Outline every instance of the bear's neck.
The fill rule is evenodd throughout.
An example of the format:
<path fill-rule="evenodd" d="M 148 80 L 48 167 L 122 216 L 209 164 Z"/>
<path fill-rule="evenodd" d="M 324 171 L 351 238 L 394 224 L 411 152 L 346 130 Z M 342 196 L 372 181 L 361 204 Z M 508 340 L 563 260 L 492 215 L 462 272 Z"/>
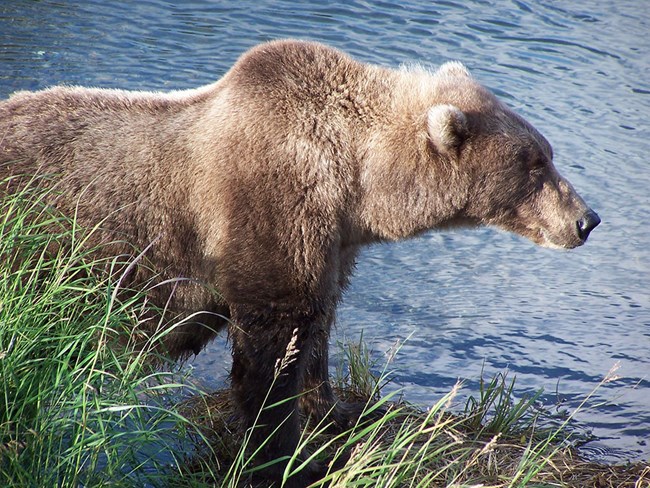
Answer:
<path fill-rule="evenodd" d="M 399 240 L 415 236 L 432 229 L 447 227 L 474 225 L 462 215 L 468 201 L 469 187 L 467 176 L 449 161 L 437 154 L 431 145 L 426 127 L 428 109 L 437 102 L 432 84 L 426 86 L 427 76 L 399 71 L 390 71 L 388 81 L 382 83 L 382 94 L 376 98 L 383 105 L 380 117 L 376 116 L 367 127 L 367 131 L 359 149 L 360 158 L 358 216 L 358 221 L 366 240 Z"/>

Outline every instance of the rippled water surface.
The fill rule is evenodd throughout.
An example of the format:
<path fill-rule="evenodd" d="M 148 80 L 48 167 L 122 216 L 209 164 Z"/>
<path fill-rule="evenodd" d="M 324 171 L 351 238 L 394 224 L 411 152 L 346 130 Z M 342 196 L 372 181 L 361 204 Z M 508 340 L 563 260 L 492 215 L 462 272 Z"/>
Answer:
<path fill-rule="evenodd" d="M 370 248 L 360 256 L 357 274 L 339 312 L 336 337 L 357 338 L 362 330 L 379 360 L 398 341 L 409 337 L 392 367 L 408 400 L 428 404 L 450 389 L 459 377 L 467 380 L 465 393 L 475 392 L 482 368 L 488 376 L 509 368 L 521 393 L 544 388 L 546 407 L 574 408 L 618 362 L 620 378 L 601 387 L 589 403 L 594 406 L 578 415 L 579 425 L 601 438 L 585 447 L 592 456 L 612 460 L 650 458 L 650 248 L 650 10 L 637 1 L 581 2 L 483 0 L 428 2 L 407 1 L 349 2 L 338 4 L 255 1 L 223 2 L 189 2 L 17 1 L 0 1 L 0 98 L 20 89 L 38 89 L 60 83 L 156 90 L 188 88 L 214 81 L 224 73 L 244 50 L 262 41 L 290 36 L 318 40 L 345 50 L 361 60 L 392 66 L 418 61 L 436 65 L 451 59 L 463 60 L 473 74 L 537 126 L 555 146 L 556 164 L 604 220 L 586 246 L 570 252 L 544 250 L 519 238 L 490 230 L 432 233 L 412 241 Z M 195 362 L 197 376 L 216 387 L 226 380 L 229 353 L 223 339 L 212 344 Z"/>

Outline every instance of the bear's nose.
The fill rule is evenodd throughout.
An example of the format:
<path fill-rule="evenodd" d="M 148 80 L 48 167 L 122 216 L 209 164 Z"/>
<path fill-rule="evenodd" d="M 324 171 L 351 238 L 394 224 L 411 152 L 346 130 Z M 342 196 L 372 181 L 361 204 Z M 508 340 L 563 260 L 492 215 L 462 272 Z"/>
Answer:
<path fill-rule="evenodd" d="M 577 221 L 577 228 L 579 237 L 583 240 L 586 240 L 590 233 L 594 228 L 600 224 L 601 220 L 597 214 L 592 210 L 588 210 L 581 219 Z"/>

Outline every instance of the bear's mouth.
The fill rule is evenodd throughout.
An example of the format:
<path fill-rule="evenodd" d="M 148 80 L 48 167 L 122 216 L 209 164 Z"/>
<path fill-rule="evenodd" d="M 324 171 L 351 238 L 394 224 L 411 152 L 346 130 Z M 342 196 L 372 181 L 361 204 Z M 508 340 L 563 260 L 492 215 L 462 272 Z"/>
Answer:
<path fill-rule="evenodd" d="M 537 239 L 532 239 L 535 243 L 543 247 L 553 249 L 571 249 L 584 245 L 587 239 L 583 239 L 576 235 L 562 239 L 552 234 L 547 230 L 543 228 L 538 228 L 537 233 Z"/>
<path fill-rule="evenodd" d="M 525 238 L 537 245 L 541 247 L 552 249 L 570 249 L 581 245 L 585 242 L 577 242 L 563 238 L 553 234 L 546 228 L 541 226 L 516 224 L 509 221 L 506 225 L 498 225 L 497 227 Z"/>

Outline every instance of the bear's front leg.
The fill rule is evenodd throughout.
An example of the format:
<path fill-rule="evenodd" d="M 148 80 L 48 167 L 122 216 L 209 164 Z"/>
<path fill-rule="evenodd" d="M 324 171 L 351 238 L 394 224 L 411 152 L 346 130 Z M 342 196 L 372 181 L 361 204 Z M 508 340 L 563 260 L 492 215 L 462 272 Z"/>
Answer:
<path fill-rule="evenodd" d="M 329 363 L 328 359 L 329 341 L 329 333 L 334 320 L 334 315 L 332 311 L 328 316 L 324 326 L 320 327 L 317 332 L 306 369 L 304 392 L 300 399 L 302 410 L 316 422 L 327 421 L 332 421 L 337 430 L 344 431 L 354 426 L 366 407 L 366 402 L 346 402 L 339 399 L 332 388 L 329 377 Z"/>
<path fill-rule="evenodd" d="M 231 307 L 232 320 L 231 335 L 233 351 L 233 364 L 231 373 L 232 389 L 236 407 L 247 428 L 252 428 L 250 452 L 254 452 L 258 447 L 263 446 L 256 460 L 257 464 L 280 460 L 264 470 L 263 476 L 280 484 L 289 459 L 297 450 L 300 437 L 300 424 L 298 412 L 298 399 L 302 389 L 304 373 L 313 345 L 313 324 L 318 322 L 314 310 L 298 310 L 293 306 L 276 305 L 263 306 L 235 305 Z M 304 487 L 321 478 L 324 474 L 322 467 L 313 461 L 309 466 L 287 480 L 285 487 Z M 301 453 L 293 466 L 297 467 L 306 457 L 306 453 Z"/>

